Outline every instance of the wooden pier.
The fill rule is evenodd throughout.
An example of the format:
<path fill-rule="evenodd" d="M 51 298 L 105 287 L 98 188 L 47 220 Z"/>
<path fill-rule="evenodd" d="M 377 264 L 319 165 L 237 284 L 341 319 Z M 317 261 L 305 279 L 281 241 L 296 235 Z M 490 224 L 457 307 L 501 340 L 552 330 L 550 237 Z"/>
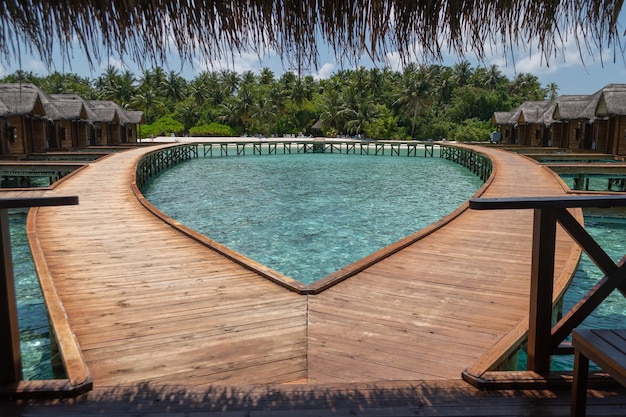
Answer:
<path fill-rule="evenodd" d="M 269 139 L 238 140 L 234 141 L 215 140 L 199 142 L 198 146 L 202 148 L 201 155 L 210 157 L 225 156 L 268 155 L 314 153 L 331 153 L 369 155 L 421 156 L 434 156 L 434 148 L 440 145 L 433 142 L 415 141 L 382 141 L 310 138 L 284 138 L 280 139 L 273 138 Z"/>
<path fill-rule="evenodd" d="M 239 396 L 251 384 L 275 387 L 285 401 L 294 391 L 323 402 L 329 393 L 356 390 L 404 393 L 418 386 L 412 398 L 428 399 L 428 387 L 452 394 L 456 390 L 471 398 L 461 375 L 469 369 L 479 377 L 505 362 L 528 330 L 533 212 L 528 210 L 485 211 L 469 210 L 467 203 L 441 221 L 306 288 L 199 235 L 155 211 L 146 210 L 146 204 L 133 187 L 136 166 L 148 149 L 135 149 L 115 154 L 88 167 L 57 186 L 55 193 L 80 196 L 79 206 L 40 208 L 29 215 L 29 237 L 37 242 L 35 255 L 46 267 L 38 269 L 60 299 L 73 335 L 57 342 L 79 347 L 95 390 L 85 398 L 87 408 L 100 395 L 146 389 L 170 394 L 179 387 L 187 387 L 180 392 L 206 392 L 217 386 L 236 386 L 227 395 Z M 494 173 L 476 196 L 489 198 L 566 195 L 563 183 L 552 171 L 526 158 L 489 147 L 480 150 L 491 158 Z M 554 301 L 560 297 L 569 282 L 582 250 L 559 228 L 557 234 L 554 270 Z M 617 393 L 618 402 L 626 405 L 626 395 Z M 562 409 L 544 415 L 568 415 Z M 582 219 L 581 210 L 574 210 L 575 218 Z M 533 399 L 520 401 L 528 408 Z M 274 277 L 288 285 L 276 285 Z M 481 410 L 480 415 L 499 415 Z M 313 409 L 325 407 L 314 401 Z M 615 391 L 597 394 L 609 396 Z"/>

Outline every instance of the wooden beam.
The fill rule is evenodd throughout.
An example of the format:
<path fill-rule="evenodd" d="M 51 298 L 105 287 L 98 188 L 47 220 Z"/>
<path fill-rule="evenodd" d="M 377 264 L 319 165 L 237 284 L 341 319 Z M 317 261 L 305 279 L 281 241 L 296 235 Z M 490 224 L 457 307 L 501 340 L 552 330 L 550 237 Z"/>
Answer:
<path fill-rule="evenodd" d="M 597 284 L 568 312 L 563 317 L 552 329 L 552 338 L 554 347 L 566 338 L 572 331 L 576 327 L 603 302 L 610 293 L 623 283 L 626 278 L 626 257 L 620 261 L 620 266 L 613 274 L 606 276 Z"/>
<path fill-rule="evenodd" d="M 0 244 L 2 252 L 3 263 L 0 272 L 0 340 L 3 340 L 0 344 L 0 384 L 10 384 L 18 382 L 22 379 L 22 369 L 16 299 L 14 283 L 10 238 L 9 222 L 7 209 L 0 209 Z"/>
<path fill-rule="evenodd" d="M 534 213 L 532 259 L 528 343 L 528 370 L 538 372 L 549 372 L 550 358 L 552 346 L 550 342 L 551 328 L 554 266 L 555 256 L 556 226 L 556 210 L 544 209 L 535 209 Z"/>
<path fill-rule="evenodd" d="M 8 209 L 41 206 L 73 205 L 78 204 L 78 197 L 74 196 L 66 197 L 50 197 L 12 198 L 0 199 L 0 247 L 2 259 L 2 267 L 0 271 L 0 341 L 0 385 L 13 384 L 22 380 L 22 365 L 20 349 L 19 331 L 11 249 L 9 220 Z"/>
<path fill-rule="evenodd" d="M 554 209 L 559 208 L 581 208 L 592 207 L 599 208 L 622 207 L 626 207 L 626 196 L 622 195 L 599 195 L 597 196 L 581 196 L 559 197 L 531 197 L 509 198 L 470 198 L 469 203 L 471 209 L 482 210 L 507 209 L 525 209 L 550 208 Z"/>

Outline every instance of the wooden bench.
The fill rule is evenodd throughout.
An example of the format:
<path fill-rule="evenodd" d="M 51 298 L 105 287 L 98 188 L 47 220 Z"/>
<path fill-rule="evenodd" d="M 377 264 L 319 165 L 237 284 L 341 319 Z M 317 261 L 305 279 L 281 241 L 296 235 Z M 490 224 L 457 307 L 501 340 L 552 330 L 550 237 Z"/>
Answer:
<path fill-rule="evenodd" d="M 571 417 L 585 417 L 586 408 L 588 373 L 589 361 L 593 362 L 626 388 L 626 329 L 600 330 L 574 330 L 571 335 L 575 354 L 574 365 L 574 376 L 572 390 Z"/>

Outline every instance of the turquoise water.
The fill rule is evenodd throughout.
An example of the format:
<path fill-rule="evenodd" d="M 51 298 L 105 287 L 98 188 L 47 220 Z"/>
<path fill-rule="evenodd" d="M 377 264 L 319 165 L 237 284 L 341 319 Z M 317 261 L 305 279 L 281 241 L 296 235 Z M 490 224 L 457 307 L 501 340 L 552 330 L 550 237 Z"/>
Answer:
<path fill-rule="evenodd" d="M 207 158 L 193 159 L 163 172 L 142 191 L 149 201 L 172 218 L 258 262 L 305 284 L 309 284 L 439 220 L 472 196 L 482 184 L 481 180 L 459 165 L 439 158 L 332 154 L 309 154 Z"/>
<path fill-rule="evenodd" d="M 585 217 L 585 227 L 589 234 L 595 239 L 611 258 L 614 262 L 618 262 L 626 253 L 626 221 L 622 219 L 617 219 L 590 217 Z M 626 328 L 626 298 L 618 291 L 613 291 L 609 297 L 589 315 L 580 326 L 584 328 Z M 587 256 L 583 254 L 572 283 L 565 295 L 563 305 L 563 311 L 569 311 L 604 275 L 599 269 Z M 573 369 L 573 356 L 554 356 L 552 365 L 554 369 Z"/>
<path fill-rule="evenodd" d="M 51 360 L 49 321 L 31 254 L 26 235 L 26 213 L 16 213 L 9 216 L 11 235 L 12 254 L 18 310 L 23 372 L 24 380 L 53 379 Z"/>

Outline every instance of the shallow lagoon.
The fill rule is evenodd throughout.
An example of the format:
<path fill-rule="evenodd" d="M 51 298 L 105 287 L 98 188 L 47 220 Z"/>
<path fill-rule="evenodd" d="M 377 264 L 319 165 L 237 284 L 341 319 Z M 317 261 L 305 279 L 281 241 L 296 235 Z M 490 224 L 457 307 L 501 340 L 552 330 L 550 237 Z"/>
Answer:
<path fill-rule="evenodd" d="M 26 235 L 26 213 L 13 213 L 9 217 L 10 227 L 12 252 L 18 312 L 18 322 L 20 330 L 20 339 L 24 379 L 28 380 L 45 379 L 53 379 L 51 360 L 50 338 L 48 317 L 31 254 Z"/>
<path fill-rule="evenodd" d="M 307 285 L 382 248 L 422 229 L 444 217 L 474 194 L 482 184 L 481 180 L 459 165 L 439 158 L 330 154 L 299 154 L 291 155 L 202 158 L 185 162 L 165 171 L 142 191 L 149 201 L 172 218 L 258 262 Z"/>

